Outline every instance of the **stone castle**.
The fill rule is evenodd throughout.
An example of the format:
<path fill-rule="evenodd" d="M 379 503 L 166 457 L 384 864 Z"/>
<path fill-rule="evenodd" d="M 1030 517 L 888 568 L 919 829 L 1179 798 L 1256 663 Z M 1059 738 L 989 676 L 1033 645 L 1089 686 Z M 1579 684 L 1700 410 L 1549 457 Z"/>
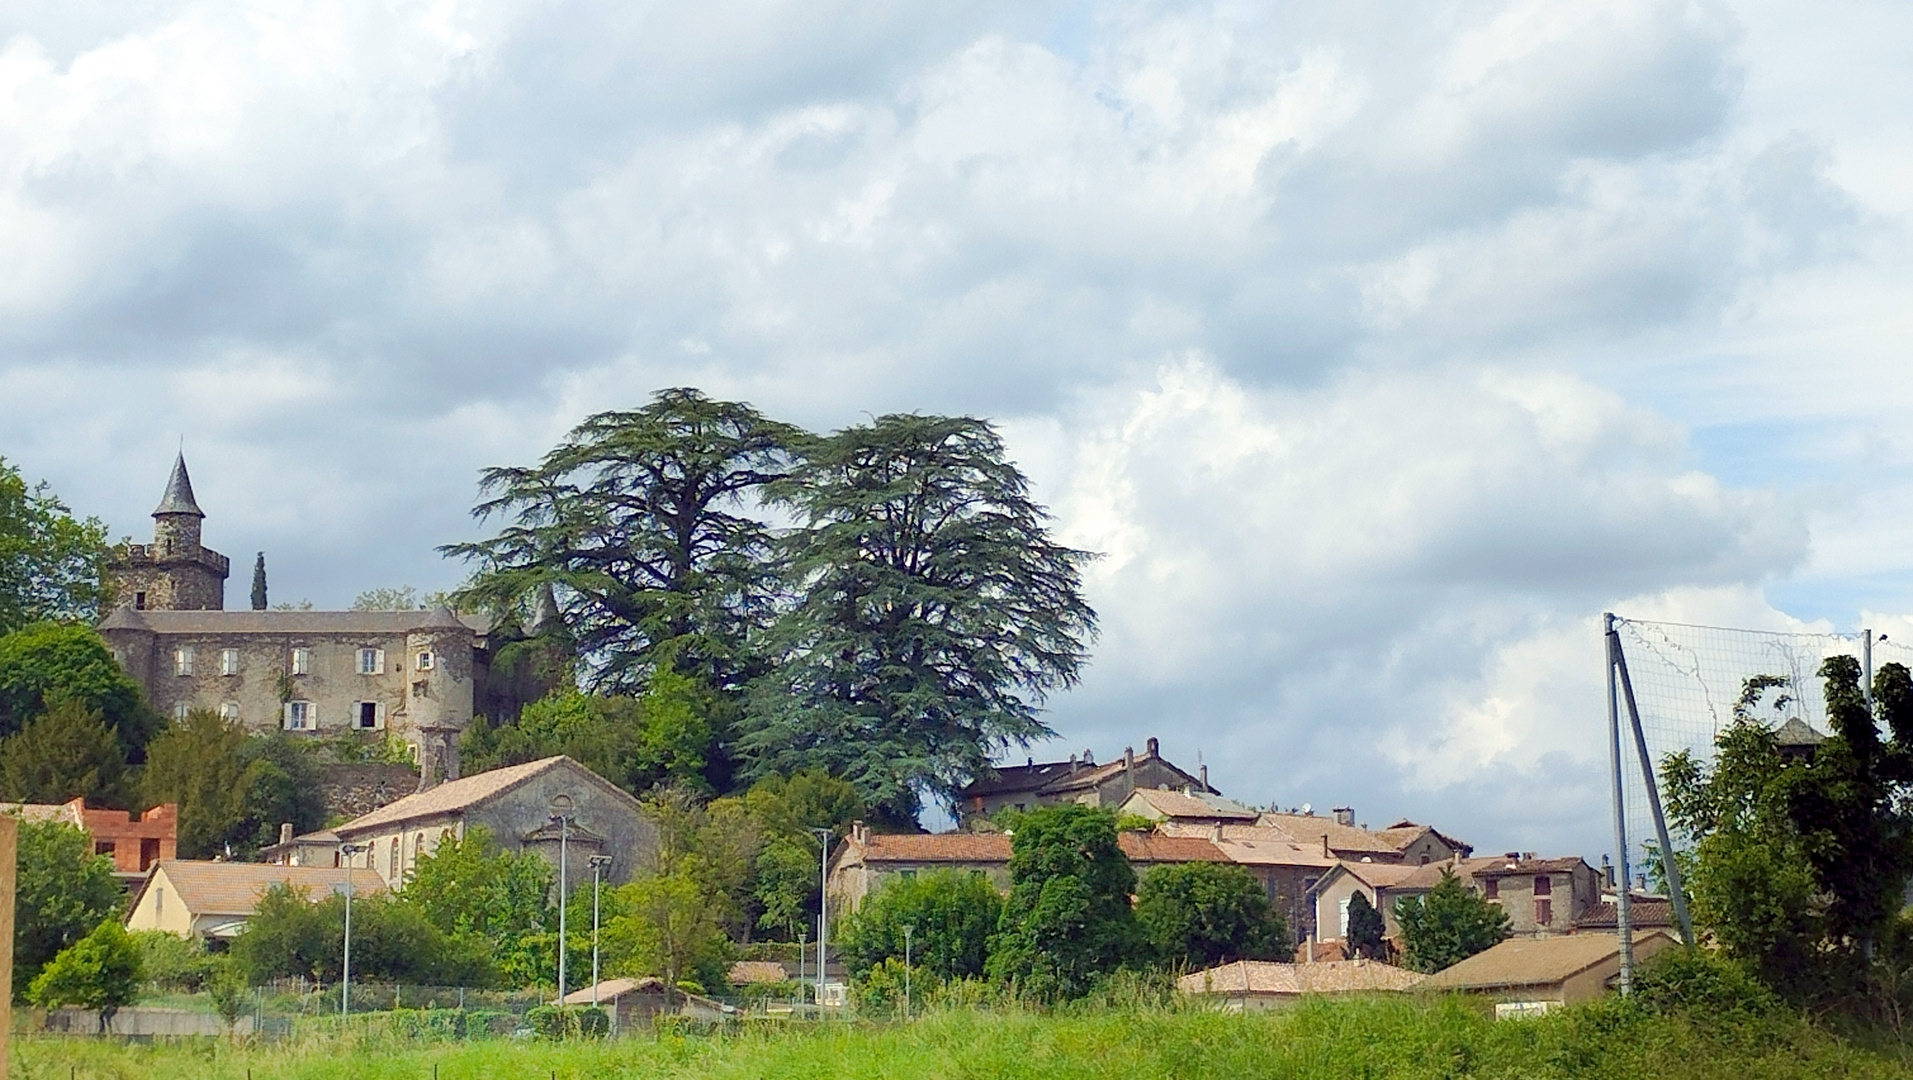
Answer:
<path fill-rule="evenodd" d="M 154 539 L 150 545 L 125 545 L 109 564 L 109 582 L 120 603 L 97 627 L 119 662 L 161 713 L 178 718 L 203 708 L 258 732 L 277 730 L 308 736 L 350 734 L 369 740 L 397 736 L 413 747 L 420 765 L 421 788 L 458 776 L 457 739 L 484 700 L 491 659 L 490 626 L 483 618 L 457 615 L 442 606 L 416 611 L 332 611 L 266 610 L 262 555 L 250 610 L 226 611 L 223 596 L 230 561 L 201 542 L 204 514 L 196 503 L 183 455 L 177 461 L 154 518 Z"/>

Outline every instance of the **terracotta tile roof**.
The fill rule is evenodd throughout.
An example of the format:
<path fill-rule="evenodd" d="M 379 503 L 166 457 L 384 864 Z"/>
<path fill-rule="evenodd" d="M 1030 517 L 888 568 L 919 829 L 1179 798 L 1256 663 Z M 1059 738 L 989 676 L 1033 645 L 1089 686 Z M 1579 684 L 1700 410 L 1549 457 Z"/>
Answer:
<path fill-rule="evenodd" d="M 417 819 L 458 814 L 475 805 L 496 797 L 556 767 L 566 764 L 610 790 L 631 798 L 567 757 L 561 755 L 513 766 L 502 767 L 440 784 L 426 791 L 414 793 L 335 828 L 337 834 L 346 838 L 370 830 Z"/>
<path fill-rule="evenodd" d="M 1125 832 L 1119 833 L 1118 840 L 1124 854 L 1133 862 L 1166 863 L 1207 862 L 1230 862 L 1229 856 L 1208 839 L 1168 836 L 1156 833 Z"/>
<path fill-rule="evenodd" d="M 372 870 L 203 861 L 165 860 L 158 863 L 146 887 L 163 877 L 186 909 L 196 916 L 215 915 L 250 916 L 262 895 L 274 885 L 285 884 L 304 890 L 316 901 L 329 892 L 343 892 L 348 872 L 356 895 L 386 892 L 384 881 Z"/>
<path fill-rule="evenodd" d="M 1675 926 L 1671 903 L 1665 899 L 1642 897 L 1633 897 L 1630 903 L 1630 923 L 1635 929 L 1670 928 Z M 1574 920 L 1575 931 L 1605 930 L 1612 934 L 1618 927 L 1618 914 L 1613 901 L 1603 901 L 1590 907 Z"/>
<path fill-rule="evenodd" d="M 1258 812 L 1218 796 L 1207 796 L 1153 788 L 1140 788 L 1131 793 L 1130 799 L 1139 799 L 1158 812 L 1169 818 L 1209 820 L 1229 820 L 1254 823 Z"/>
<path fill-rule="evenodd" d="M 791 977 L 790 973 L 781 963 L 773 961 L 737 961 L 731 967 L 728 974 L 728 982 L 740 985 L 774 983 L 788 981 Z"/>
<path fill-rule="evenodd" d="M 664 985 L 657 977 L 646 976 L 637 978 L 627 977 L 605 980 L 595 985 L 596 1000 L 606 1005 L 619 997 L 636 991 L 662 993 Z M 589 986 L 565 995 L 561 1003 L 565 1005 L 592 1005 L 594 998 L 594 986 Z"/>
<path fill-rule="evenodd" d="M 1342 870 L 1371 887 L 1393 889 L 1415 878 L 1426 867 L 1387 863 L 1364 862 L 1349 860 L 1341 860 L 1337 864 Z"/>
<path fill-rule="evenodd" d="M 1001 833 L 958 833 L 935 834 L 869 834 L 862 845 L 864 863 L 885 862 L 1007 863 L 1011 854 L 1011 837 Z"/>
<path fill-rule="evenodd" d="M 1495 858 L 1481 858 L 1465 860 L 1464 864 L 1474 877 L 1495 877 L 1543 873 L 1570 873 L 1588 866 L 1581 857 L 1571 857 L 1547 859 L 1509 859 L 1505 857 Z"/>
<path fill-rule="evenodd" d="M 1360 853 L 1399 857 L 1399 849 L 1385 839 L 1370 831 L 1349 825 L 1341 825 L 1333 819 L 1314 815 L 1263 813 L 1258 820 L 1259 824 L 1281 830 L 1298 844 L 1319 846 L 1326 835 L 1330 849 L 1337 853 Z"/>
<path fill-rule="evenodd" d="M 1611 934 L 1592 933 L 1536 938 L 1509 939 L 1427 978 L 1420 985 L 1420 990 L 1486 990 L 1506 987 L 1553 986 L 1616 955 L 1619 940 Z M 1653 936 L 1668 937 L 1662 930 L 1648 930 L 1635 934 L 1636 945 Z"/>
<path fill-rule="evenodd" d="M 1178 990 L 1188 994 L 1230 994 L 1253 993 L 1286 996 L 1318 994 L 1404 991 L 1417 985 L 1424 978 L 1419 974 L 1376 961 L 1359 959 L 1297 964 L 1262 961 L 1240 961 L 1185 975 L 1178 979 Z"/>
<path fill-rule="evenodd" d="M 102 630 L 143 629 L 162 634 L 346 634 L 393 635 L 428 629 L 464 629 L 480 635 L 489 631 L 489 620 L 480 616 L 458 616 L 440 608 L 416 611 L 325 611 L 239 610 L 195 611 L 133 610 L 123 605 L 99 625 Z"/>
<path fill-rule="evenodd" d="M 1335 865 L 1335 860 L 1285 840 L 1233 840 L 1225 838 L 1215 844 L 1233 862 L 1244 865 L 1285 866 L 1326 869 Z"/>

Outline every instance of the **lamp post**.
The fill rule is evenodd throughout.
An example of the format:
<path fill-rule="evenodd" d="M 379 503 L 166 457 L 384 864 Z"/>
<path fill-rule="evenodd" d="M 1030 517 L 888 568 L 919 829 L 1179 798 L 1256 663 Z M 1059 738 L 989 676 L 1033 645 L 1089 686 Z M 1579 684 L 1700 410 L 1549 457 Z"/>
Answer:
<path fill-rule="evenodd" d="M 352 857 L 369 850 L 369 845 L 351 844 L 340 845 L 340 852 L 345 869 L 345 900 L 341 992 L 341 1017 L 349 1015 L 350 950 L 351 942 L 351 917 L 353 893 L 352 878 Z"/>
<path fill-rule="evenodd" d="M 613 862 L 610 856 L 600 854 L 591 856 L 588 861 L 593 871 L 592 953 L 592 1003 L 594 1007 L 598 1006 L 600 975 L 599 949 L 600 901 L 600 887 L 602 875 Z"/>
<path fill-rule="evenodd" d="M 911 1011 L 911 947 L 914 924 L 904 924 L 902 928 L 905 936 L 905 959 L 906 963 L 905 978 L 904 1017 L 906 1022 L 910 1019 Z"/>
<path fill-rule="evenodd" d="M 573 802 L 569 796 L 561 793 L 553 797 L 550 803 L 552 813 L 549 821 L 558 825 L 560 833 L 559 887 L 559 923 L 557 969 L 557 1002 L 562 1006 L 565 996 L 567 965 L 567 925 L 566 920 L 568 893 L 567 858 L 568 829 L 573 817 Z"/>
<path fill-rule="evenodd" d="M 817 979 L 817 1003 L 821 1009 L 824 1003 L 827 965 L 827 880 L 828 862 L 834 830 L 827 828 L 814 828 L 810 830 L 820 838 L 820 892 L 819 943 Z"/>

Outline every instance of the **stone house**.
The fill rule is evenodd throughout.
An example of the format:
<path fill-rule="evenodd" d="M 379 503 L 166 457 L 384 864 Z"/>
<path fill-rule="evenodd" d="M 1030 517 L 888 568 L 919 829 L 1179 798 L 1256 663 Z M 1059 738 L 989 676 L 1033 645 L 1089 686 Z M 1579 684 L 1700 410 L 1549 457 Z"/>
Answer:
<path fill-rule="evenodd" d="M 1447 861 L 1457 856 L 1467 857 L 1473 848 L 1433 829 L 1404 819 L 1384 830 L 1376 831 L 1355 824 L 1353 808 L 1343 807 L 1333 810 L 1333 817 L 1323 817 L 1312 813 L 1270 812 L 1261 814 L 1257 823 L 1265 827 L 1277 829 L 1299 844 L 1315 847 L 1336 859 L 1358 862 L 1423 864 Z"/>
<path fill-rule="evenodd" d="M 134 897 L 125 921 L 129 930 L 163 930 L 180 936 L 228 940 L 238 935 L 266 892 L 278 884 L 304 891 L 313 901 L 346 890 L 349 875 L 352 891 L 360 896 L 386 892 L 385 884 L 378 876 L 364 870 L 167 859 L 156 864 Z"/>
<path fill-rule="evenodd" d="M 1496 1002 L 1496 1017 L 1532 1015 L 1603 996 L 1613 985 L 1619 973 L 1619 939 L 1611 933 L 1509 939 L 1422 980 L 1416 989 L 1428 992 L 1460 992 L 1484 996 Z M 1634 935 L 1633 954 L 1637 963 L 1678 943 L 1663 930 L 1646 930 Z"/>
<path fill-rule="evenodd" d="M 1439 878 L 1422 867 L 1390 863 L 1340 861 L 1322 875 L 1310 893 L 1317 942 L 1340 941 L 1346 939 L 1350 905 L 1355 894 L 1360 893 L 1384 917 L 1384 937 L 1398 938 L 1401 930 L 1396 917 L 1396 905 L 1402 897 L 1423 894 Z"/>
<path fill-rule="evenodd" d="M 563 849 L 565 873 L 571 883 L 590 880 L 589 858 L 603 854 L 613 859 L 603 880 L 621 884 L 656 865 L 659 831 L 634 797 L 566 756 L 556 756 L 460 778 L 405 797 L 330 830 L 341 844 L 361 848 L 344 862 L 374 871 L 391 889 L 399 890 L 418 859 L 446 839 L 464 836 L 468 828 L 483 827 L 504 851 L 536 851 L 558 870 Z"/>
<path fill-rule="evenodd" d="M 1155 788 L 1137 788 L 1119 807 L 1119 815 L 1144 818 L 1156 822 L 1172 822 L 1180 824 L 1209 824 L 1214 823 L 1255 824 L 1260 812 L 1217 795 L 1194 791 L 1187 792 Z"/>
<path fill-rule="evenodd" d="M 1466 888 L 1501 906 L 1508 915 L 1511 935 L 1529 937 L 1572 933 L 1578 919 L 1601 902 L 1599 875 L 1581 858 L 1538 859 L 1531 853 L 1512 853 L 1502 857 L 1461 859 L 1418 865 L 1342 861 L 1319 880 L 1311 896 L 1320 933 L 1316 940 L 1340 940 L 1345 933 L 1347 907 L 1354 892 L 1361 891 L 1383 915 L 1388 937 L 1400 936 L 1396 907 L 1404 897 L 1424 894 L 1438 883 L 1443 873 L 1454 873 Z"/>
<path fill-rule="evenodd" d="M 142 813 L 86 807 L 82 797 L 63 804 L 0 804 L 0 811 L 28 821 L 61 821 L 85 830 L 91 838 L 93 853 L 112 858 L 115 874 L 124 881 L 145 875 L 156 863 L 177 858 L 178 809 L 175 804 L 160 804 Z"/>
<path fill-rule="evenodd" d="M 1032 758 L 1022 766 L 1002 766 L 963 789 L 956 800 L 958 815 L 965 821 L 988 816 L 1002 809 L 1026 810 L 1045 805 L 1068 802 L 1097 807 L 1119 808 L 1138 787 L 1214 793 L 1207 783 L 1206 766 L 1193 776 L 1161 757 L 1158 739 L 1150 736 L 1141 755 L 1126 747 L 1122 758 L 1106 764 L 1096 765 L 1089 751 L 1060 762 L 1035 763 Z"/>

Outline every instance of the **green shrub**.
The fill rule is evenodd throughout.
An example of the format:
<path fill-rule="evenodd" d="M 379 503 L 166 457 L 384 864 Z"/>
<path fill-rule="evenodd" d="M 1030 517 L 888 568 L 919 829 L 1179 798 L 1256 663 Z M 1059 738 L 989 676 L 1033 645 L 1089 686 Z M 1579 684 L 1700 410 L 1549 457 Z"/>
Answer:
<path fill-rule="evenodd" d="M 1643 963 L 1634 978 L 1634 995 L 1639 1004 L 1650 1011 L 1666 1014 L 1684 1014 L 1696 1020 L 1715 1022 L 1761 1018 L 1772 1015 L 1780 1006 L 1777 997 L 1742 964 L 1718 952 L 1698 947 L 1667 948 Z"/>
<path fill-rule="evenodd" d="M 609 1016 L 603 1008 L 592 1006 L 572 1006 L 542 1005 L 529 1010 L 526 1018 L 533 1031 L 542 1037 L 554 1040 L 583 1037 L 601 1037 L 609 1032 Z"/>

